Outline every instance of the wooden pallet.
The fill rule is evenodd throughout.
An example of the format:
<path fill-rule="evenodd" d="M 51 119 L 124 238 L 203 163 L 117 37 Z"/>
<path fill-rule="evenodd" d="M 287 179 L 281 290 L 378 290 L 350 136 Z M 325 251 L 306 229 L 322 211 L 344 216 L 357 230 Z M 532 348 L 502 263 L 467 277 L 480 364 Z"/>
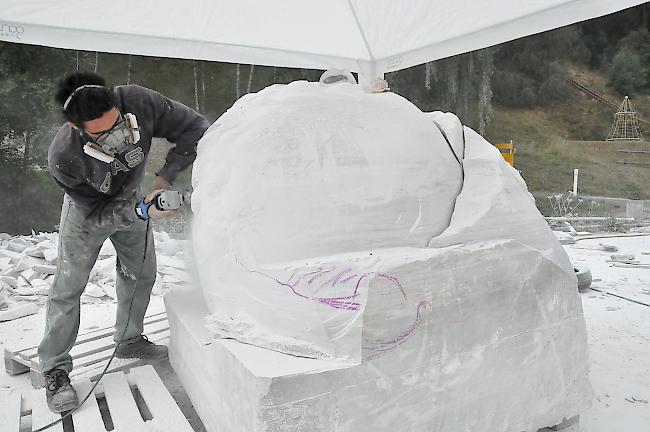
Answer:
<path fill-rule="evenodd" d="M 152 366 L 146 365 L 131 369 L 129 373 L 118 372 L 105 375 L 86 402 L 69 418 L 46 430 L 50 432 L 61 432 L 65 431 L 84 432 L 126 431 L 139 432 L 193 432 L 192 428 Z M 31 392 L 31 410 L 22 408 L 28 404 L 19 393 L 12 393 L 0 403 L 0 432 L 20 432 L 22 423 L 24 431 L 31 415 L 32 430 L 36 430 L 60 418 L 61 414 L 52 413 L 48 408 L 46 402 L 45 389 L 38 389 Z M 86 377 L 72 381 L 73 386 L 77 391 L 80 401 L 88 395 L 92 387 L 92 382 Z"/>
<path fill-rule="evenodd" d="M 96 378 L 106 366 L 115 346 L 113 339 L 114 329 L 110 327 L 96 330 L 79 335 L 75 344 L 70 353 L 73 359 L 74 368 L 70 374 L 71 379 L 82 376 L 92 379 Z M 33 387 L 43 387 L 43 382 L 36 345 L 26 348 L 15 349 L 5 348 L 4 356 L 6 372 L 10 375 L 14 375 L 29 372 Z M 151 342 L 165 342 L 169 336 L 169 327 L 166 312 L 162 312 L 144 318 L 144 333 Z M 132 367 L 144 362 L 139 359 L 122 359 L 114 358 L 107 372 L 118 371 L 128 367 Z"/>

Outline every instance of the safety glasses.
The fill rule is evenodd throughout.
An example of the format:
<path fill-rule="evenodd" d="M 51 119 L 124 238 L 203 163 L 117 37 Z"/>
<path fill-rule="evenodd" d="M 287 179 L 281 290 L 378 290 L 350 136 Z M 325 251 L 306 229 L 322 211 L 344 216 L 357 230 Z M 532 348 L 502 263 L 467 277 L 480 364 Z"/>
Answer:
<path fill-rule="evenodd" d="M 91 140 L 97 142 L 95 143 L 100 143 L 106 140 L 111 133 L 118 129 L 122 127 L 125 122 L 124 116 L 118 110 L 118 117 L 112 127 L 106 130 L 91 133 L 84 130 L 84 132 Z"/>

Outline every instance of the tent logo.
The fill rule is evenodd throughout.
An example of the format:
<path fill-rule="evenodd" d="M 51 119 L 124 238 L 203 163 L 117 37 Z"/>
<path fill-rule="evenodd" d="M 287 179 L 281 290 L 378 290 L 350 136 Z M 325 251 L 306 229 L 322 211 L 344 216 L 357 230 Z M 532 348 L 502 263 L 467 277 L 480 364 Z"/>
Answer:
<path fill-rule="evenodd" d="M 8 38 L 13 37 L 21 41 L 23 34 L 25 30 L 23 26 L 9 24 L 5 23 L 0 23 L 0 37 L 4 37 Z"/>

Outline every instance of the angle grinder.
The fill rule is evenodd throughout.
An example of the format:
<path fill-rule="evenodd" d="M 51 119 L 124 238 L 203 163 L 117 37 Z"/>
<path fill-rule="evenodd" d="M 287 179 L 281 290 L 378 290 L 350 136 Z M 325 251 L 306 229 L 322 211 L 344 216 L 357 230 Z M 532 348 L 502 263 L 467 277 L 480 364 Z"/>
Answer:
<path fill-rule="evenodd" d="M 158 194 L 154 197 L 153 202 L 156 208 L 161 211 L 167 211 L 176 210 L 182 207 L 189 199 L 189 192 L 183 193 L 173 190 L 164 190 Z"/>
<path fill-rule="evenodd" d="M 153 206 L 160 211 L 170 211 L 177 210 L 184 206 L 189 201 L 190 195 L 190 191 L 182 192 L 171 190 L 164 190 L 154 196 L 152 200 L 146 203 L 145 203 L 144 199 L 136 204 L 135 211 L 138 217 L 143 220 L 149 219 L 149 215 L 148 212 L 150 207 Z"/>

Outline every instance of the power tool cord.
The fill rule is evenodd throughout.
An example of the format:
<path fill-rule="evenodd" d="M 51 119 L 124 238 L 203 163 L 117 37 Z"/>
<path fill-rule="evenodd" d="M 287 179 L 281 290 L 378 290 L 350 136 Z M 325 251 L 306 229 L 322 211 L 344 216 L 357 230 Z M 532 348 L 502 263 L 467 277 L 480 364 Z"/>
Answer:
<path fill-rule="evenodd" d="M 110 357 L 108 362 L 89 392 L 79 404 L 77 407 L 69 411 L 59 419 L 47 425 L 33 431 L 34 432 L 40 432 L 62 422 L 69 417 L 80 408 L 88 400 L 90 396 L 94 394 L 94 391 L 97 386 L 106 373 L 126 333 L 131 316 L 131 312 L 135 295 L 135 291 L 143 269 L 147 254 L 148 244 L 148 239 L 150 228 L 150 219 L 147 219 L 147 225 L 145 235 L 145 240 L 143 257 L 133 288 L 133 293 L 131 297 L 126 324 L 124 330 L 117 343 Z"/>
<path fill-rule="evenodd" d="M 650 304 L 649 304 L 636 300 L 623 296 L 609 292 L 609 291 L 602 290 L 597 288 L 590 287 L 591 290 L 605 294 L 619 298 L 630 302 L 638 304 L 643 306 L 650 307 Z"/>

